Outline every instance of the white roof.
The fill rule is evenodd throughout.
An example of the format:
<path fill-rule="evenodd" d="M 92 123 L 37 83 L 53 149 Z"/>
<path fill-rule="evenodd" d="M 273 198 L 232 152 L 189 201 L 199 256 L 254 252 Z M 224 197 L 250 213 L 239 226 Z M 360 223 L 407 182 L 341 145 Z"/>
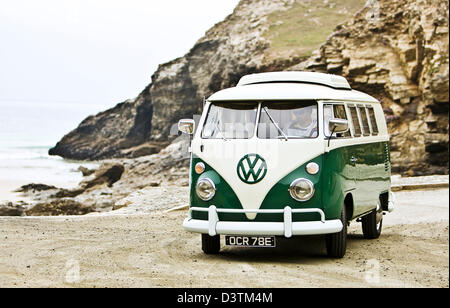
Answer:
<path fill-rule="evenodd" d="M 370 102 L 377 103 L 378 101 L 370 95 L 354 90 L 339 90 L 326 86 L 307 83 L 265 83 L 251 84 L 244 86 L 239 86 L 220 91 L 212 95 L 208 100 L 211 101 L 241 101 L 284 100 L 338 100 L 360 102 Z"/>
<path fill-rule="evenodd" d="M 262 73 L 249 75 L 242 77 L 237 86 L 243 86 L 253 84 L 265 83 L 284 82 L 308 83 L 324 85 L 330 87 L 338 89 L 342 89 L 351 90 L 351 87 L 346 78 L 339 76 L 335 75 L 311 72 L 271 72 L 267 73 Z"/>

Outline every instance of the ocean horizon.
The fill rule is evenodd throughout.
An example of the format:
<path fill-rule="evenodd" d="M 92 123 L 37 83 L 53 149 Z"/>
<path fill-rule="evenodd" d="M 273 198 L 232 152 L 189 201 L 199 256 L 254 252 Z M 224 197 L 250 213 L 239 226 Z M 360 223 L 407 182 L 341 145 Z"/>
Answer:
<path fill-rule="evenodd" d="M 48 150 L 52 147 L 66 134 L 78 126 L 81 121 L 90 115 L 95 114 L 108 108 L 109 106 L 70 103 L 11 101 L 0 101 L 0 187 L 1 192 L 0 201 L 10 200 L 14 195 L 11 191 L 29 183 L 40 183 L 65 188 L 76 187 L 83 177 L 77 168 L 81 165 L 92 168 L 98 166 L 97 162 L 85 162 L 66 160 L 60 157 L 48 155 Z"/>

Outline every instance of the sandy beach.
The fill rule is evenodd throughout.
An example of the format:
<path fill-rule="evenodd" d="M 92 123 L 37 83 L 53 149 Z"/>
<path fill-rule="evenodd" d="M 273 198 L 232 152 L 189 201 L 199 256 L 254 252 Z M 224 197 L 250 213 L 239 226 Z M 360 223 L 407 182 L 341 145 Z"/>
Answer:
<path fill-rule="evenodd" d="M 348 252 L 343 260 L 328 259 L 325 255 L 325 243 L 320 237 L 299 237 L 291 240 L 279 239 L 277 249 L 239 249 L 224 247 L 218 256 L 206 256 L 201 252 L 199 235 L 184 231 L 182 225 L 186 211 L 169 212 L 157 211 L 148 214 L 122 215 L 94 214 L 81 217 L 36 217 L 0 218 L 0 287 L 331 287 L 449 287 L 449 258 L 448 189 L 422 191 L 397 192 L 397 211 L 385 217 L 384 232 L 379 240 L 363 240 L 360 223 L 353 223 L 349 229 Z"/>

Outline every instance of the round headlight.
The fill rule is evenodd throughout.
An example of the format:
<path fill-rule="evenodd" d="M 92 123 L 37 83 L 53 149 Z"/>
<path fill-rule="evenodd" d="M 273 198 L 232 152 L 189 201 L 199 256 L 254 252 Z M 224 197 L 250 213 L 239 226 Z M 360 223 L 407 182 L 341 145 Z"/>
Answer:
<path fill-rule="evenodd" d="M 306 171 L 311 175 L 315 175 L 319 173 L 320 168 L 318 164 L 313 162 L 309 163 L 306 167 Z"/>
<path fill-rule="evenodd" d="M 307 201 L 309 200 L 313 197 L 314 193 L 314 185 L 310 180 L 306 179 L 296 179 L 291 185 L 289 190 L 290 194 L 295 200 L 300 201 Z"/>
<path fill-rule="evenodd" d="M 206 168 L 204 163 L 200 162 L 196 164 L 195 168 L 195 172 L 200 175 L 201 174 L 205 171 L 205 167 Z"/>
<path fill-rule="evenodd" d="M 216 192 L 216 189 L 214 184 L 213 181 L 207 178 L 206 178 L 199 180 L 196 187 L 196 192 L 199 198 L 203 200 L 204 201 L 210 201 L 214 196 Z"/>

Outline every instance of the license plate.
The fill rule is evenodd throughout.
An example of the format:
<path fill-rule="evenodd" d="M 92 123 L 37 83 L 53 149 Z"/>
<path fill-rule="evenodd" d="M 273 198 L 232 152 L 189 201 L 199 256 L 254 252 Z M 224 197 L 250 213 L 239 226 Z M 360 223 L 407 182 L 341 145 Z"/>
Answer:
<path fill-rule="evenodd" d="M 275 237 L 259 237 L 239 236 L 225 236 L 226 246 L 239 247 L 256 247 L 271 248 L 275 248 L 276 246 L 276 242 Z"/>

